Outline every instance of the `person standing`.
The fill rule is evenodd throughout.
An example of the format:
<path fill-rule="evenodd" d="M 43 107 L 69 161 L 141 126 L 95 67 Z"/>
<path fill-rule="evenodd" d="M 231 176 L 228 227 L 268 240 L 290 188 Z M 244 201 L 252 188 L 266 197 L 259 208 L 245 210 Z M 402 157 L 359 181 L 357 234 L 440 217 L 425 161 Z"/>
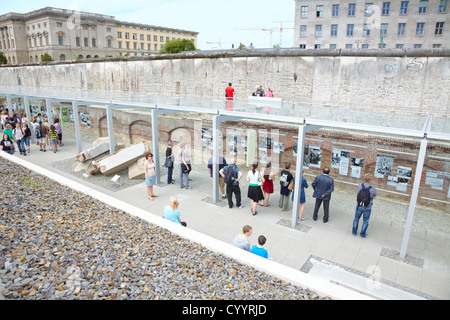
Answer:
<path fill-rule="evenodd" d="M 219 186 L 222 196 L 222 198 L 227 198 L 227 196 L 225 192 L 225 188 L 224 177 L 220 174 L 220 170 L 227 166 L 227 163 L 224 157 L 223 156 L 219 156 Z M 207 167 L 210 174 L 211 178 L 213 178 L 213 158 L 211 157 L 208 162 L 208 163 Z M 213 179 L 211 179 L 211 180 L 213 184 Z"/>
<path fill-rule="evenodd" d="M 264 200 L 264 196 L 261 189 L 262 184 L 261 173 L 257 169 L 259 163 L 252 163 L 252 169 L 248 172 L 247 176 L 246 181 L 249 182 L 248 192 L 247 196 L 251 199 L 251 211 L 253 216 L 257 214 L 257 208 L 259 201 Z"/>
<path fill-rule="evenodd" d="M 39 124 L 40 137 L 39 139 L 40 151 L 46 152 L 46 144 L 48 132 L 47 126 L 41 121 Z"/>
<path fill-rule="evenodd" d="M 248 225 L 244 225 L 241 233 L 236 236 L 234 240 L 234 246 L 245 250 L 250 252 L 251 251 L 251 247 L 250 243 L 248 239 L 252 234 L 252 227 Z"/>
<path fill-rule="evenodd" d="M 239 208 L 243 208 L 241 201 L 241 189 L 240 191 L 239 181 L 242 177 L 242 173 L 239 169 L 236 164 L 236 159 L 232 158 L 229 164 L 223 167 L 218 173 L 223 177 L 226 184 L 226 192 L 228 201 L 229 209 L 233 208 L 233 204 L 232 197 L 233 193 L 235 194 L 236 202 L 236 206 Z M 230 173 L 230 177 L 231 177 L 230 181 L 227 181 L 226 172 Z"/>
<path fill-rule="evenodd" d="M 299 221 L 302 221 L 306 219 L 302 217 L 304 210 L 306 201 L 305 190 L 303 189 L 308 188 L 308 184 L 305 178 L 302 176 L 301 190 L 300 199 L 300 204 L 301 204 L 300 208 L 299 217 Z M 292 201 L 294 201 L 294 193 L 292 193 Z M 295 183 L 295 177 L 294 179 L 294 185 Z"/>
<path fill-rule="evenodd" d="M 23 141 L 23 145 L 26 152 L 30 153 L 30 138 L 32 134 L 30 128 L 29 130 L 28 124 L 27 124 L 23 122 L 22 125 L 22 129 L 24 133 Z"/>
<path fill-rule="evenodd" d="M 313 220 L 317 221 L 318 211 L 323 201 L 324 214 L 323 219 L 324 223 L 328 222 L 329 218 L 329 205 L 331 197 L 331 194 L 334 190 L 334 181 L 329 175 L 330 170 L 327 166 L 323 170 L 323 175 L 316 176 L 315 180 L 313 181 L 312 186 L 314 190 L 313 196 L 316 200 L 315 205 L 313 216 Z"/>
<path fill-rule="evenodd" d="M 294 178 L 290 171 L 290 163 L 285 163 L 285 169 L 281 171 L 280 180 L 280 194 L 279 205 L 278 203 L 279 208 L 282 208 L 282 211 L 288 211 L 289 207 L 289 196 L 291 192 L 292 191 L 288 188 L 291 182 Z"/>
<path fill-rule="evenodd" d="M 50 137 L 50 141 L 52 148 L 53 152 L 55 153 L 57 152 L 58 138 L 57 132 L 55 126 L 51 124 L 49 133 Z"/>
<path fill-rule="evenodd" d="M 263 183 L 262 187 L 264 199 L 264 206 L 267 207 L 269 206 L 269 200 L 270 194 L 272 194 L 274 190 L 273 182 L 274 178 L 274 174 L 271 170 L 271 162 L 267 163 L 266 167 L 263 171 L 262 178 Z"/>
<path fill-rule="evenodd" d="M 192 189 L 189 185 L 189 174 L 191 170 L 191 161 L 189 153 L 187 149 L 187 144 L 183 142 L 180 146 L 180 151 L 179 155 L 180 161 L 180 186 L 181 188 Z"/>
<path fill-rule="evenodd" d="M 167 184 L 173 184 L 174 182 L 174 180 L 172 178 L 174 163 L 174 158 L 172 149 L 173 145 L 173 143 L 174 142 L 170 141 L 168 142 L 168 146 L 166 150 L 166 161 L 165 163 L 168 170 Z"/>
<path fill-rule="evenodd" d="M 153 161 L 153 154 L 150 152 L 146 154 L 146 160 L 144 164 L 145 182 L 147 191 L 148 199 L 153 201 L 156 196 L 153 191 L 153 187 L 156 183 L 156 166 L 154 162 Z"/>
<path fill-rule="evenodd" d="M 363 222 L 360 234 L 361 237 L 367 237 L 366 233 L 369 223 L 373 201 L 377 196 L 376 189 L 370 185 L 372 179 L 372 175 L 370 173 L 366 173 L 364 177 L 364 183 L 358 185 L 357 205 L 354 219 L 353 223 L 352 234 L 355 235 L 357 234 L 358 226 L 361 215 L 363 216 Z"/>
<path fill-rule="evenodd" d="M 26 149 L 25 151 L 23 136 L 24 138 L 24 132 L 21 127 L 21 123 L 20 122 L 16 122 L 15 124 L 16 126 L 14 130 L 13 131 L 13 137 L 18 147 L 20 154 L 26 156 Z"/>
<path fill-rule="evenodd" d="M 62 140 L 62 129 L 60 123 L 59 125 L 59 120 L 57 117 L 54 122 L 54 126 L 57 132 L 58 140 L 58 145 L 61 147 L 63 145 Z"/>
<path fill-rule="evenodd" d="M 235 92 L 234 88 L 232 87 L 232 83 L 230 82 L 225 90 L 225 96 L 227 100 L 233 100 L 234 96 L 234 92 Z"/>

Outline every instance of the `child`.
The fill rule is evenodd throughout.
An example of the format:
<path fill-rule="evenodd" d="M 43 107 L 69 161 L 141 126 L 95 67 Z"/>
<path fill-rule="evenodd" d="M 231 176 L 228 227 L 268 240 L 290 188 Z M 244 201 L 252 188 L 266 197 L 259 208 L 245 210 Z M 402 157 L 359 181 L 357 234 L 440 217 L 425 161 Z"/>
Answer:
<path fill-rule="evenodd" d="M 58 137 L 56 129 L 54 125 L 51 125 L 50 128 L 50 136 L 52 148 L 55 154 L 57 150 Z"/>
<path fill-rule="evenodd" d="M 261 235 L 258 238 L 257 245 L 253 245 L 251 251 L 251 252 L 264 258 L 269 259 L 267 250 L 263 248 L 263 246 L 266 242 L 266 240 L 265 236 Z"/>

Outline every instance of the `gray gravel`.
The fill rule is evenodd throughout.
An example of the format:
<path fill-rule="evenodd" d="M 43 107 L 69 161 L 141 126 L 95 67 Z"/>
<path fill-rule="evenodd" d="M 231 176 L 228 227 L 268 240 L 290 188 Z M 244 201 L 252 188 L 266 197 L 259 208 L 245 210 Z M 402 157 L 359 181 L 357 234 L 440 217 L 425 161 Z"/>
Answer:
<path fill-rule="evenodd" d="M 274 277 L 207 249 L 156 226 L 79 193 L 19 166 L 0 158 L 0 171 L 3 181 L 0 188 L 0 260 L 1 298 L 35 300 L 45 299 L 52 300 L 102 299 L 109 300 L 146 299 L 300 299 L 304 300 L 326 299 L 307 289 L 292 285 Z"/>

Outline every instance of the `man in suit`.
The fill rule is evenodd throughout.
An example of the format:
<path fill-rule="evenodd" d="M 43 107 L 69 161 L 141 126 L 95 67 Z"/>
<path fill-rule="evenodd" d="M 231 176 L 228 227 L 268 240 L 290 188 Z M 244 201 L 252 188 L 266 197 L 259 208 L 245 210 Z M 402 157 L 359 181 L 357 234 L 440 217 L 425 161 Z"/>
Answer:
<path fill-rule="evenodd" d="M 318 211 L 323 201 L 324 207 L 324 211 L 323 222 L 326 223 L 329 218 L 329 203 L 331 198 L 331 194 L 334 190 L 334 181 L 329 175 L 330 169 L 327 167 L 323 169 L 323 175 L 316 176 L 315 180 L 313 181 L 312 186 L 314 190 L 313 196 L 316 200 L 313 216 L 313 220 L 317 220 Z"/>

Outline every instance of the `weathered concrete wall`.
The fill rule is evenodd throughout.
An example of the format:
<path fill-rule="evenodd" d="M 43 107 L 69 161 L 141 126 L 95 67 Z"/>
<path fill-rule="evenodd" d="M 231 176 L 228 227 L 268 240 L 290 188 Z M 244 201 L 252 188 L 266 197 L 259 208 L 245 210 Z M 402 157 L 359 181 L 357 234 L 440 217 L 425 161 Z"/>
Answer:
<path fill-rule="evenodd" d="M 273 89 L 275 96 L 283 98 L 284 101 L 298 104 L 306 102 L 321 103 L 346 106 L 350 108 L 363 106 L 396 108 L 403 107 L 414 112 L 421 111 L 437 115 L 450 115 L 450 49 L 426 50 L 419 49 L 409 50 L 310 50 L 282 49 L 280 50 L 264 50 L 201 52 L 131 58 L 110 58 L 94 62 L 82 61 L 54 62 L 46 64 L 23 65 L 4 67 L 0 67 L 0 86 L 18 86 L 40 88 L 141 93 L 172 96 L 181 95 L 218 99 L 224 99 L 224 92 L 227 82 L 232 82 L 236 92 L 237 99 L 246 99 L 255 89 L 257 85 Z"/>

